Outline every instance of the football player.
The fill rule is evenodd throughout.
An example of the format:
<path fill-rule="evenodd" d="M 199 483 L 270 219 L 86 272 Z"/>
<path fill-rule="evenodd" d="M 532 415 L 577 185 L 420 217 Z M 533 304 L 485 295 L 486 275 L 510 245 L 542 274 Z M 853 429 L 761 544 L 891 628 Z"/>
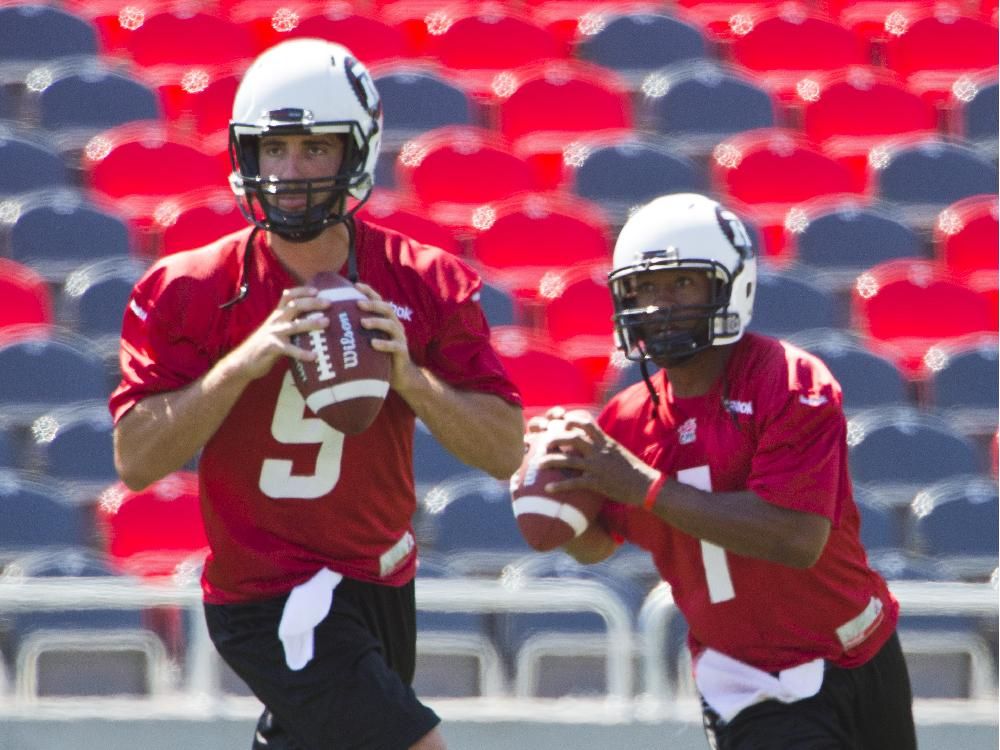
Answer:
<path fill-rule="evenodd" d="M 211 547 L 202 576 L 207 625 L 219 652 L 265 705 L 252 748 L 319 750 L 342 748 L 440 750 L 446 746 L 435 713 L 419 701 L 411 688 L 415 658 L 414 578 L 417 562 L 412 520 L 416 507 L 412 461 L 414 422 L 419 417 L 444 446 L 472 466 L 505 480 L 519 465 L 524 427 L 519 395 L 489 343 L 489 330 L 476 296 L 482 282 L 467 265 L 445 252 L 366 224 L 354 215 L 371 191 L 383 125 L 380 99 L 368 71 L 345 47 L 312 38 L 282 43 L 262 53 L 247 71 L 235 96 L 230 132 L 233 189 L 250 226 L 202 248 L 161 258 L 136 285 L 128 305 L 121 338 L 121 383 L 111 397 L 117 470 L 127 486 L 139 489 L 198 458 L 203 519 Z M 391 354 L 390 391 L 372 427 L 347 437 L 309 413 L 288 366 L 315 355 L 292 344 L 294 334 L 324 328 L 327 303 L 306 283 L 319 271 L 340 272 L 365 293 L 363 326 L 385 334 L 371 345 Z"/>
<path fill-rule="evenodd" d="M 689 643 L 710 746 L 720 750 L 854 748 L 915 748 L 909 678 L 896 632 L 899 606 L 881 576 L 869 566 L 859 539 L 859 515 L 852 495 L 841 388 L 822 361 L 786 343 L 747 331 L 757 285 L 755 249 L 741 220 L 713 200 L 693 193 L 659 197 L 637 211 L 625 224 L 616 243 L 610 280 L 617 344 L 629 359 L 639 360 L 644 379 L 612 397 L 595 421 L 585 413 L 554 409 L 528 426 L 538 430 L 548 418 L 563 417 L 575 430 L 556 444 L 573 451 L 552 453 L 543 464 L 578 470 L 579 476 L 550 484 L 551 492 L 586 487 L 608 497 L 595 521 L 564 549 L 581 562 L 600 562 L 626 540 L 647 550 L 689 626 Z M 662 368 L 650 377 L 648 361 Z"/>

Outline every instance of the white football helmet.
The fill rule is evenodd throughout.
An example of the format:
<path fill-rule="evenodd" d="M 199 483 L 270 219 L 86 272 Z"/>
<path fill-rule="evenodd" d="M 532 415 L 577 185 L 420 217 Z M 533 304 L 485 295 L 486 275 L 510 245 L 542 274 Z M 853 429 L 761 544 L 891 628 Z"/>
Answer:
<path fill-rule="evenodd" d="M 382 104 L 369 72 L 345 46 L 323 40 L 303 38 L 280 43 L 262 53 L 246 71 L 235 96 L 230 132 L 231 185 L 246 218 L 258 227 L 299 242 L 313 239 L 326 227 L 349 219 L 370 194 L 381 140 L 382 124 Z M 345 140 L 344 160 L 337 174 L 319 179 L 274 179 L 259 173 L 258 149 L 261 136 L 273 134 L 342 134 Z M 280 210 L 267 196 L 294 195 L 306 196 L 306 210 L 293 213 Z"/>
<path fill-rule="evenodd" d="M 751 319 L 757 276 L 756 253 L 745 226 L 738 217 L 715 201 L 699 194 L 681 193 L 659 197 L 639 209 L 626 222 L 617 239 L 609 281 L 615 309 L 614 317 L 617 345 L 630 360 L 660 360 L 667 364 L 678 364 L 709 347 L 734 343 L 741 338 Z M 708 305 L 673 307 L 650 306 L 638 308 L 635 294 L 637 277 L 647 272 L 677 269 L 704 271 L 714 280 L 714 297 Z M 693 330 L 670 329 L 669 324 L 680 320 L 703 320 L 704 324 Z"/>

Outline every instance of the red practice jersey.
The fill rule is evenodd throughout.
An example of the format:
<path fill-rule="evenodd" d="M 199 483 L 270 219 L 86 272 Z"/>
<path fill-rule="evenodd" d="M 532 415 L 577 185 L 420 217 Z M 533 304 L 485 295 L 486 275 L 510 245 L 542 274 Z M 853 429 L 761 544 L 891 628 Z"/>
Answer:
<path fill-rule="evenodd" d="M 643 382 L 632 386 L 613 397 L 598 419 L 604 429 L 649 464 L 681 482 L 717 492 L 751 490 L 766 501 L 785 508 L 822 515 L 833 525 L 821 559 L 810 569 L 797 569 L 732 553 L 680 531 L 642 509 L 607 501 L 599 518 L 608 531 L 648 550 L 689 624 L 689 644 L 694 656 L 707 646 L 763 670 L 774 672 L 821 657 L 847 668 L 866 662 L 893 632 L 899 608 L 880 575 L 870 568 L 859 538 L 859 517 L 848 471 L 846 427 L 839 384 L 819 359 L 786 343 L 748 333 L 734 347 L 724 375 L 706 395 L 690 398 L 675 397 L 664 370 L 652 376 L 661 403 L 656 409 Z"/>
<path fill-rule="evenodd" d="M 288 359 L 282 357 L 269 374 L 251 383 L 202 452 L 199 466 L 201 505 L 211 550 L 202 579 L 206 601 L 221 604 L 276 596 L 305 581 L 322 567 L 365 581 L 401 586 L 415 575 L 416 553 L 411 521 L 416 507 L 412 465 L 412 446 L 415 417 L 408 405 L 391 390 L 374 424 L 363 433 L 346 437 L 311 414 L 293 382 Z M 275 308 L 284 289 L 300 285 L 275 257 L 262 231 L 253 236 L 249 227 L 205 247 L 161 258 L 137 283 L 125 314 L 120 353 L 122 380 L 109 402 L 115 421 L 146 396 L 183 387 L 202 375 L 255 330 Z M 519 395 L 489 343 L 489 330 L 480 306 L 474 301 L 482 284 L 478 276 L 454 256 L 358 221 L 356 237 L 358 276 L 392 304 L 406 332 L 411 358 L 455 387 L 493 394 L 519 404 Z"/>

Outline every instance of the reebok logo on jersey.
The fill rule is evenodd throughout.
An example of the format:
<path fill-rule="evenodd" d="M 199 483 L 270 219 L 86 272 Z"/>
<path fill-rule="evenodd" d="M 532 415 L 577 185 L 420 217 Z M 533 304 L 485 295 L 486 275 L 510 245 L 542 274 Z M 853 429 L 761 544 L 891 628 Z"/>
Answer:
<path fill-rule="evenodd" d="M 696 439 L 697 435 L 696 434 L 697 427 L 695 418 L 692 417 L 685 421 L 678 429 L 678 440 L 680 445 L 687 445 L 693 443 Z"/>
<path fill-rule="evenodd" d="M 413 316 L 413 311 L 410 307 L 398 305 L 397 303 L 391 301 L 387 302 L 391 305 L 397 317 L 402 321 L 412 322 Z"/>
<path fill-rule="evenodd" d="M 809 406 L 816 407 L 827 403 L 828 399 L 822 395 L 809 395 L 811 396 L 800 395 L 799 398 L 800 403 Z"/>
<path fill-rule="evenodd" d="M 753 407 L 753 403 L 749 401 L 729 400 L 725 400 L 723 403 L 726 410 L 732 413 L 749 416 L 752 416 L 754 412 Z"/>

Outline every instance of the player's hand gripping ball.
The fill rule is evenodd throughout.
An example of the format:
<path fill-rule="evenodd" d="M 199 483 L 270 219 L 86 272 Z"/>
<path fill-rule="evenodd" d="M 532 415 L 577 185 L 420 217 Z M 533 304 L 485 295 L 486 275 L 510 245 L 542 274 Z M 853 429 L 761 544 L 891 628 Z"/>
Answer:
<path fill-rule="evenodd" d="M 597 514 L 604 498 L 596 493 L 581 489 L 548 494 L 545 489 L 548 483 L 566 479 L 574 474 L 569 470 L 539 467 L 539 462 L 550 450 L 550 438 L 566 429 L 563 420 L 550 420 L 545 430 L 528 434 L 525 455 L 517 472 L 511 477 L 510 486 L 513 509 L 520 532 L 530 546 L 539 551 L 548 551 L 564 545 L 583 532 Z"/>
<path fill-rule="evenodd" d="M 371 339 L 378 334 L 363 328 L 359 322 L 364 314 L 356 304 L 366 297 L 346 279 L 334 272 L 321 272 L 309 283 L 320 292 L 318 296 L 331 302 L 325 313 L 330 322 L 326 329 L 296 334 L 291 341 L 294 345 L 312 351 L 316 356 L 314 361 L 293 360 L 291 367 L 294 380 L 308 407 L 317 416 L 336 430 L 349 435 L 363 432 L 374 422 L 388 393 L 391 362 L 389 353 L 375 350 L 371 345 Z"/>

